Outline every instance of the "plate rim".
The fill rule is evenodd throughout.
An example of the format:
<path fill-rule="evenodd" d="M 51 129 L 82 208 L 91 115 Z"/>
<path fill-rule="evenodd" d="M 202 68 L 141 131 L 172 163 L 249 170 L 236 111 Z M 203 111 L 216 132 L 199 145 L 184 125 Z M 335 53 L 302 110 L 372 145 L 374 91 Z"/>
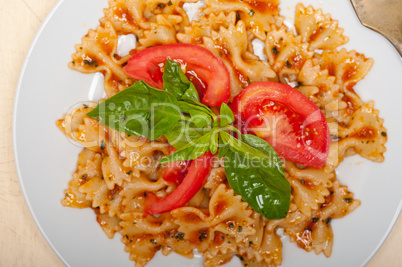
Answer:
<path fill-rule="evenodd" d="M 55 247 L 40 224 L 38 219 L 29 200 L 22 177 L 17 149 L 17 132 L 16 127 L 17 123 L 18 103 L 19 98 L 22 88 L 22 83 L 26 69 L 30 60 L 30 57 L 34 49 L 44 30 L 47 26 L 49 22 L 59 8 L 65 0 L 58 0 L 51 9 L 41 24 L 34 37 L 27 52 L 22 66 L 20 70 L 20 73 L 18 78 L 16 90 L 14 95 L 12 116 L 12 140 L 14 159 L 15 166 L 19 182 L 24 199 L 25 204 L 26 204 L 33 219 L 42 236 L 43 236 L 46 242 L 61 261 L 65 266 L 70 266 L 61 254 Z"/>
<path fill-rule="evenodd" d="M 13 102 L 12 121 L 12 140 L 14 159 L 17 174 L 24 200 L 34 221 L 40 232 L 53 251 L 66 266 L 70 266 L 59 251 L 56 248 L 45 232 L 40 223 L 29 200 L 22 177 L 19 159 L 17 149 L 17 129 L 16 131 L 19 96 L 22 90 L 22 83 L 28 65 L 30 60 L 30 57 L 36 46 L 38 41 L 49 22 L 53 17 L 57 10 L 61 7 L 65 0 L 58 0 L 51 9 L 41 24 L 34 37 L 30 45 L 28 52 L 26 53 L 24 61 L 20 71 Z M 362 266 L 367 265 L 378 252 L 380 248 L 381 248 L 391 232 L 400 216 L 402 209 L 402 197 L 399 202 L 398 206 L 393 215 L 392 220 L 387 224 L 390 224 L 376 246 L 361 265 Z M 394 51 L 398 53 L 394 46 L 392 46 Z M 402 62 L 402 57 L 400 59 Z"/>

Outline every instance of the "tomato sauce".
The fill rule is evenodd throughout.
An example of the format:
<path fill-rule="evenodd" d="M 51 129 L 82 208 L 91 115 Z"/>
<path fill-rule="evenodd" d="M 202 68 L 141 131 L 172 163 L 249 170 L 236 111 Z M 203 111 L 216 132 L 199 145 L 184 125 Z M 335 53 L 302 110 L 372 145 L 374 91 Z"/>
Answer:
<path fill-rule="evenodd" d="M 319 35 L 323 32 L 324 28 L 321 26 L 319 27 L 314 31 L 310 37 L 310 41 L 313 41 L 317 39 Z"/>
<path fill-rule="evenodd" d="M 138 26 L 134 18 L 129 11 L 127 7 L 122 4 L 118 4 L 117 6 L 113 8 L 115 16 L 114 17 L 119 20 L 124 22 L 128 22 L 128 23 L 133 25 Z"/>
<path fill-rule="evenodd" d="M 322 205 L 321 203 L 321 208 L 324 208 L 328 206 L 332 203 L 333 197 L 333 192 L 331 192 L 330 195 L 326 196 L 325 197 L 325 201 Z"/>
<path fill-rule="evenodd" d="M 238 78 L 243 87 L 245 87 L 249 85 L 250 84 L 248 78 L 247 80 L 247 76 L 245 75 L 240 71 L 236 68 L 235 67 L 233 68 L 236 74 L 236 75 Z"/>
<path fill-rule="evenodd" d="M 232 64 L 233 70 L 234 70 L 237 77 L 243 87 L 243 88 L 248 86 L 249 84 L 250 86 L 250 82 L 247 76 L 242 73 L 237 67 Z M 230 57 L 231 59 L 230 53 L 225 43 L 223 43 L 219 46 L 216 46 L 218 49 L 222 58 L 227 58 L 229 62 L 231 62 Z"/>
<path fill-rule="evenodd" d="M 213 206 L 213 210 L 216 215 L 218 215 L 222 213 L 222 212 L 226 210 L 227 206 L 227 205 L 226 201 L 220 200 L 222 201 L 217 202 L 216 205 Z"/>
<path fill-rule="evenodd" d="M 373 127 L 367 126 L 362 128 L 357 132 L 349 136 L 361 139 L 372 139 L 376 137 L 377 135 L 377 131 Z"/>
<path fill-rule="evenodd" d="M 352 61 L 351 63 L 347 64 L 345 68 L 344 67 L 344 72 L 342 76 L 342 81 L 345 83 L 352 79 L 356 75 L 358 71 L 356 62 Z M 351 82 L 345 87 L 349 90 L 352 90 L 354 85 L 356 84 L 355 82 Z"/>
<path fill-rule="evenodd" d="M 123 85 L 124 84 L 122 80 L 116 75 L 113 72 L 109 80 L 110 87 L 111 85 L 115 91 L 118 92 L 119 92 L 119 85 Z"/>
<path fill-rule="evenodd" d="M 64 205 L 73 207 L 82 208 L 86 208 L 87 206 L 87 205 L 86 201 L 84 201 L 78 200 L 78 199 L 74 193 L 72 193 L 72 191 L 67 192 L 69 193 L 65 193 L 65 199 L 63 200 L 65 204 Z"/>
<path fill-rule="evenodd" d="M 108 40 L 111 40 L 112 38 L 109 33 L 103 32 L 97 34 L 97 40 L 100 45 L 101 46 L 103 51 L 105 51 L 106 54 L 110 55 L 112 52 L 114 48 L 114 47 L 113 43 Z"/>
<path fill-rule="evenodd" d="M 265 1 L 247 1 L 246 3 L 256 11 L 267 14 L 275 14 L 279 13 L 277 1 L 263 2 Z"/>
<path fill-rule="evenodd" d="M 348 64 L 343 75 L 342 76 L 342 80 L 345 82 L 355 75 L 357 72 L 357 68 L 356 64 Z"/>
<path fill-rule="evenodd" d="M 115 196 L 115 195 L 119 193 L 121 189 L 120 186 L 116 185 L 112 191 L 111 189 L 108 193 L 108 198 L 111 200 L 113 200 Z"/>
<path fill-rule="evenodd" d="M 213 240 L 213 244 L 217 246 L 219 246 L 224 242 L 225 238 L 224 234 L 220 232 L 215 232 L 214 238 Z"/>
<path fill-rule="evenodd" d="M 303 58 L 300 54 L 296 54 L 292 59 L 292 67 L 295 69 L 299 69 L 297 70 L 302 69 L 300 68 L 304 65 L 304 61 Z"/>
<path fill-rule="evenodd" d="M 298 246 L 304 249 L 306 249 L 310 246 L 311 246 L 312 239 L 311 234 L 311 230 L 307 229 L 302 232 L 296 233 L 297 239 L 296 241 Z"/>
<path fill-rule="evenodd" d="M 209 236 L 207 234 L 205 231 L 199 231 L 197 232 L 193 232 L 188 236 L 187 237 L 189 242 L 192 244 L 198 245 Z"/>
<path fill-rule="evenodd" d="M 191 213 L 187 213 L 186 215 L 181 217 L 181 219 L 182 221 L 187 223 L 194 224 L 200 223 L 203 221 L 196 215 Z"/>
<path fill-rule="evenodd" d="M 302 179 L 300 180 L 302 184 L 310 189 L 314 189 L 315 187 L 314 183 L 312 182 L 308 179 Z"/>
<path fill-rule="evenodd" d="M 328 70 L 328 75 L 333 76 L 335 76 L 336 72 L 336 67 L 334 63 L 330 62 L 326 67 Z"/>
<path fill-rule="evenodd" d="M 97 216 L 96 219 L 99 224 L 99 225 L 103 226 L 107 225 L 107 221 L 102 219 L 101 218 Z"/>
<path fill-rule="evenodd" d="M 345 95 L 342 100 L 345 102 L 346 102 L 347 106 L 346 112 L 351 115 L 352 114 L 358 109 L 358 107 L 356 103 L 354 103 L 354 100 L 346 95 Z"/>

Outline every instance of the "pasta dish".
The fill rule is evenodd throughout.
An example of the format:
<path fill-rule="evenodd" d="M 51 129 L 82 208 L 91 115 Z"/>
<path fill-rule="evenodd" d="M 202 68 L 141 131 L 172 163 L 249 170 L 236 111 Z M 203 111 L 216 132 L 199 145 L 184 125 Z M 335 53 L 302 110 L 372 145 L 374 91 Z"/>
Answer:
<path fill-rule="evenodd" d="M 83 73 L 103 73 L 106 97 L 98 103 L 88 103 L 75 109 L 56 122 L 59 129 L 71 139 L 80 143 L 84 147 L 77 160 L 77 167 L 66 190 L 62 205 L 75 208 L 92 208 L 102 229 L 110 239 L 118 232 L 131 260 L 138 266 L 145 266 L 159 250 L 165 255 L 174 252 L 189 258 L 197 251 L 205 257 L 204 266 L 218 266 L 228 262 L 235 256 L 240 258 L 244 266 L 279 266 L 283 262 L 281 236 L 285 235 L 300 248 L 330 257 L 335 240 L 330 221 L 343 217 L 358 208 L 360 201 L 337 179 L 335 170 L 345 157 L 357 154 L 371 161 L 383 162 L 387 132 L 372 101 L 364 103 L 353 88 L 368 73 L 374 62 L 363 54 L 340 47 L 348 41 L 337 21 L 320 9 L 300 3 L 296 6 L 294 29 L 287 26 L 279 8 L 279 0 L 204 0 L 197 19 L 191 21 L 185 10 L 188 5 L 197 4 L 198 0 L 112 0 L 105 9 L 98 28 L 90 30 L 75 47 L 69 67 Z M 127 55 L 118 51 L 119 37 L 135 35 L 136 45 Z M 257 159 L 260 165 L 264 158 L 269 158 L 269 165 L 247 166 Z M 264 51 L 256 52 L 262 45 Z"/>

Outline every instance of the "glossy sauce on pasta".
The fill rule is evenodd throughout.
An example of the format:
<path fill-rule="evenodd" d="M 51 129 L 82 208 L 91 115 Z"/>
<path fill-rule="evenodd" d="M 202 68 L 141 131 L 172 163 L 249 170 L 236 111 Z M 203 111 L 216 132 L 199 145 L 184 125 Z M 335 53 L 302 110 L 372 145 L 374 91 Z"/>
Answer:
<path fill-rule="evenodd" d="M 244 265 L 279 266 L 282 261 L 282 241 L 278 229 L 300 248 L 330 257 L 337 234 L 332 232 L 331 221 L 345 216 L 360 206 L 360 202 L 336 177 L 335 170 L 345 157 L 356 154 L 373 161 L 383 162 L 387 132 L 373 102 L 364 103 L 352 88 L 368 73 L 374 61 L 357 52 L 337 48 L 348 41 L 337 21 L 312 6 L 297 5 L 295 13 L 296 34 L 284 25 L 285 18 L 279 14 L 279 0 L 260 1 L 206 0 L 199 20 L 190 22 L 183 8 L 183 4 L 194 2 L 189 0 L 154 1 L 132 0 L 113 0 L 105 10 L 98 28 L 90 30 L 76 47 L 69 68 L 85 73 L 102 73 L 105 78 L 104 87 L 108 98 L 136 82 L 121 70 L 132 55 L 151 46 L 180 42 L 201 45 L 223 61 L 230 74 L 230 101 L 245 87 L 252 83 L 270 80 L 296 84 L 295 88 L 317 105 L 326 116 L 332 139 L 326 165 L 321 170 L 283 161 L 285 176 L 292 188 L 292 198 L 287 217 L 279 220 L 268 220 L 253 210 L 229 186 L 222 163 L 217 161 L 209 174 L 203 187 L 185 206 L 157 216 L 144 216 L 144 202 L 151 193 L 162 198 L 175 190 L 176 185 L 161 179 L 164 167 L 158 164 L 160 158 L 170 153 L 170 146 L 164 136 L 151 142 L 143 138 L 127 135 L 101 125 L 85 115 L 95 107 L 94 103 L 83 106 L 66 115 L 56 123 L 63 134 L 85 146 L 77 159 L 77 167 L 66 190 L 62 204 L 69 207 L 94 209 L 97 221 L 109 238 L 119 233 L 130 257 L 139 266 L 145 266 L 159 250 L 165 255 L 174 252 L 191 258 L 195 249 L 205 257 L 204 266 L 218 266 L 229 261 L 235 256 L 239 256 Z M 133 34 L 137 37 L 137 46 L 127 55 L 117 55 L 118 35 Z M 267 60 L 262 60 L 253 53 L 252 41 L 256 39 L 264 43 Z M 195 72 L 188 70 L 187 76 L 200 88 L 204 85 Z M 275 107 L 282 112 L 292 112 L 281 107 Z M 274 110 L 274 105 L 266 107 Z"/>

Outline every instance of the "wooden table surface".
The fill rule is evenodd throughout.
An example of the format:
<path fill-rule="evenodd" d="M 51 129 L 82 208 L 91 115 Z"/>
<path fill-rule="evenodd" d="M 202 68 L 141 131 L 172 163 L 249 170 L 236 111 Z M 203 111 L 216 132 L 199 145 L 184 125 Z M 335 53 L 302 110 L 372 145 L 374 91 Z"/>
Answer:
<path fill-rule="evenodd" d="M 18 266 L 27 267 L 32 266 L 49 267 L 65 266 L 46 242 L 35 224 L 22 194 L 15 168 L 12 143 L 12 112 L 14 96 L 20 71 L 26 54 L 33 39 L 42 22 L 57 0 L 0 0 L 0 32 L 2 40 L 0 46 L 0 112 L 0 160 L 0 225 L 1 229 L 0 238 L 0 267 Z M 400 217 L 384 244 L 367 266 L 384 266 L 391 267 L 402 266 L 402 217 Z"/>

